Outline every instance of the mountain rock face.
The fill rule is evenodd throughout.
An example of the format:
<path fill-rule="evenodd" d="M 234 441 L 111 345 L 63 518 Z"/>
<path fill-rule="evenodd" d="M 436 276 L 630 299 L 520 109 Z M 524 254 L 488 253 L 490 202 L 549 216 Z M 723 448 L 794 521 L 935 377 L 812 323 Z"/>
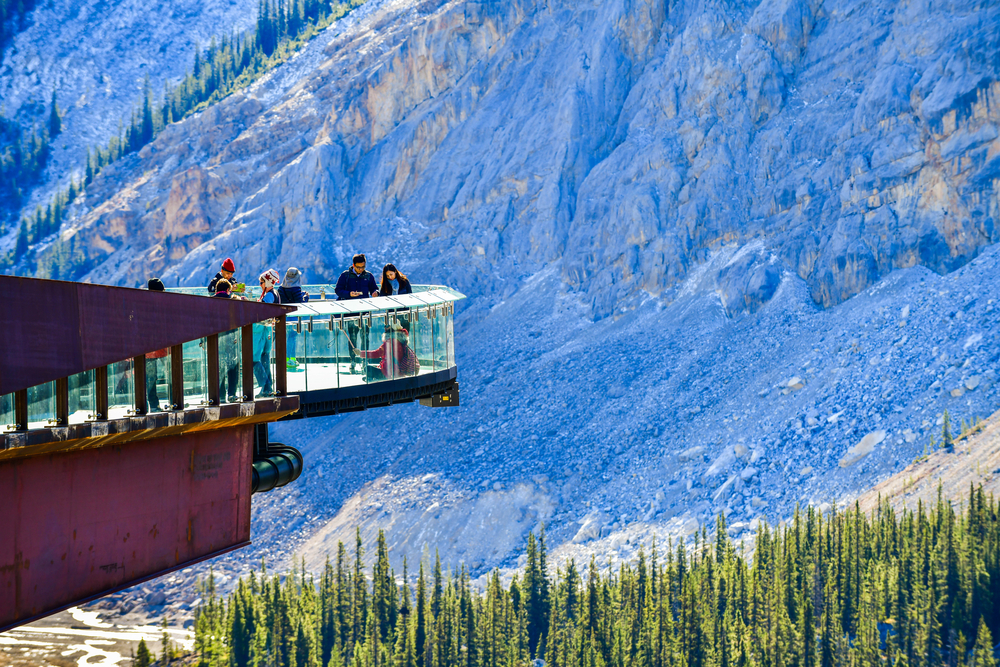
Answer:
<path fill-rule="evenodd" d="M 255 19 L 256 2 L 249 0 L 126 0 L 109 3 L 105 0 L 47 0 L 30 13 L 26 27 L 5 50 L 0 68 L 0 114 L 18 121 L 29 130 L 46 119 L 53 90 L 64 115 L 62 132 L 53 143 L 47 182 L 39 187 L 25 209 L 32 211 L 37 203 L 46 203 L 54 188 L 67 186 L 72 171 L 80 181 L 85 169 L 86 149 L 105 146 L 140 101 L 146 76 L 155 95 L 163 90 L 164 81 L 182 76 L 191 66 L 196 44 L 206 47 L 214 36 L 249 27 Z"/>
<path fill-rule="evenodd" d="M 205 284 L 225 256 L 235 257 L 241 280 L 270 267 L 299 266 L 311 282 L 334 279 L 355 252 L 366 251 L 374 268 L 392 260 L 417 283 L 444 282 L 470 294 L 456 318 L 463 407 L 436 411 L 410 406 L 274 426 L 274 438 L 303 449 L 309 467 L 299 482 L 254 501 L 255 548 L 226 562 L 243 564 L 302 552 L 314 567 L 359 524 L 368 541 L 385 525 L 396 557 L 438 547 L 449 563 L 517 565 L 517 537 L 544 522 L 562 557 L 629 557 L 651 534 L 688 534 L 723 510 L 739 533 L 761 517 L 784 518 L 797 502 L 839 503 L 915 458 L 938 432 L 944 409 L 959 418 L 989 415 L 998 405 L 1000 186 L 1000 5 L 987 2 L 765 0 L 758 2 L 369 0 L 255 85 L 162 132 L 151 145 L 102 171 L 62 233 L 37 247 L 40 274 L 71 253 L 80 279 L 130 285 L 160 274 L 168 285 Z"/>
<path fill-rule="evenodd" d="M 329 30 L 268 79 L 161 134 L 142 154 L 119 163 L 88 192 L 86 209 L 64 236 L 79 236 L 93 280 L 135 284 L 152 272 L 183 283 L 200 280 L 224 254 L 255 271 L 269 264 L 301 266 L 315 278 L 333 276 L 356 248 L 400 253 L 399 237 L 414 237 L 424 255 L 399 257 L 400 262 L 442 279 L 441 263 L 462 269 L 458 284 L 478 296 L 512 288 L 490 276 L 518 280 L 540 265 L 558 262 L 563 279 L 583 296 L 597 318 L 630 306 L 638 294 L 663 295 L 719 246 L 759 241 L 758 249 L 721 275 L 720 291 L 728 312 L 755 310 L 772 295 L 784 268 L 806 280 L 814 301 L 828 307 L 856 294 L 892 270 L 920 264 L 942 274 L 963 264 L 1000 237 L 997 182 L 1000 177 L 999 7 L 992 3 L 857 2 L 780 0 L 744 3 L 628 1 L 602 2 L 374 2 Z"/>

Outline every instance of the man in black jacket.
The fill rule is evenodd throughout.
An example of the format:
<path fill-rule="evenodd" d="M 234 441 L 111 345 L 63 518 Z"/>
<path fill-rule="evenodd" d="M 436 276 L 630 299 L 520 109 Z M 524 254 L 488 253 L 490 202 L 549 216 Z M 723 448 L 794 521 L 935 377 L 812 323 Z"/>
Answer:
<path fill-rule="evenodd" d="M 366 271 L 366 259 L 364 254 L 358 254 L 353 257 L 352 267 L 344 271 L 339 278 L 335 289 L 339 300 L 345 300 L 374 297 L 378 297 L 378 288 L 374 277 L 371 273 Z"/>
<path fill-rule="evenodd" d="M 374 297 L 378 296 L 377 284 L 373 275 L 366 271 L 366 258 L 364 254 L 358 254 L 353 257 L 352 267 L 342 273 L 338 280 L 335 290 L 338 296 L 338 300 L 345 300 Z M 352 345 L 348 346 L 351 361 L 349 370 L 353 375 L 356 371 L 357 356 L 354 350 L 354 345 L 360 345 L 366 349 L 367 327 L 348 321 L 347 326 L 347 333 Z"/>

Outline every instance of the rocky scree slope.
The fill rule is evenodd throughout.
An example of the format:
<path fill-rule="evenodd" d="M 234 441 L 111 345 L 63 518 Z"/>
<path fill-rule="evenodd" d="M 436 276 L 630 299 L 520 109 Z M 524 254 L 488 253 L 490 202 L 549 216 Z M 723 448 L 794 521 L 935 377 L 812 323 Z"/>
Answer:
<path fill-rule="evenodd" d="M 341 540 L 352 549 L 355 526 L 371 548 L 380 529 L 386 530 L 393 566 L 439 552 L 445 565 L 468 564 L 475 574 L 519 565 L 527 532 L 545 524 L 553 561 L 587 562 L 593 553 L 602 565 L 636 557 L 639 545 L 689 535 L 723 511 L 734 536 L 749 535 L 760 518 L 779 523 L 800 503 L 847 504 L 924 453 L 948 409 L 955 423 L 992 414 L 1000 403 L 1000 246 L 992 246 L 974 261 L 944 278 L 920 266 L 896 272 L 847 302 L 827 309 L 817 307 L 804 280 L 787 271 L 772 299 L 755 314 L 732 317 L 725 312 L 714 275 L 741 258 L 737 252 L 720 252 L 672 293 L 669 306 L 653 298 L 619 318 L 591 322 L 585 301 L 561 289 L 556 267 L 542 269 L 515 295 L 494 307 L 474 300 L 457 320 L 462 407 L 434 410 L 410 404 L 338 417 L 278 423 L 271 437 L 302 449 L 307 471 L 292 485 L 254 498 L 252 519 L 253 546 L 211 562 L 224 587 L 264 559 L 272 570 L 282 571 L 301 556 L 316 571 Z M 116 596 L 110 603 L 127 612 L 183 618 L 197 601 L 192 582 L 207 572 L 207 564 Z M 866 455 L 856 447 L 865 439 L 877 441 Z M 936 455 L 944 462 L 961 460 L 960 455 Z"/>

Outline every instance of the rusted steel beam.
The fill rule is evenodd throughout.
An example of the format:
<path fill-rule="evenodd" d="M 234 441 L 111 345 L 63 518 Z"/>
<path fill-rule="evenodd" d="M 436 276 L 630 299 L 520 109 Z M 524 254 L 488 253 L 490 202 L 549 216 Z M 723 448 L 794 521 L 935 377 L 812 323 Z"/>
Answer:
<path fill-rule="evenodd" d="M 219 334 L 213 334 L 207 337 L 207 377 L 208 387 L 207 389 L 209 405 L 214 406 L 220 405 L 219 350 Z"/>
<path fill-rule="evenodd" d="M 275 369 L 274 388 L 277 396 L 283 396 L 287 395 L 287 370 L 286 361 L 287 349 L 286 326 L 286 317 L 282 315 L 275 318 L 274 331 L 274 343 Z"/>
<path fill-rule="evenodd" d="M 133 368 L 134 390 L 133 402 L 136 414 L 141 415 L 147 414 L 148 410 L 148 404 L 146 386 L 146 360 L 144 355 L 133 357 Z"/>
<path fill-rule="evenodd" d="M 300 401 L 297 395 L 282 397 L 263 398 L 250 404 L 233 403 L 215 407 L 202 406 L 175 412 L 161 412 L 144 415 L 135 415 L 99 422 L 85 422 L 62 427 L 53 427 L 28 431 L 0 433 L 0 460 L 72 450 L 105 447 L 187 433 L 212 431 L 240 425 L 265 423 L 287 417 L 299 409 Z M 0 488 L 0 506 L 2 506 L 2 488 Z"/>
<path fill-rule="evenodd" d="M 5 394 L 186 342 L 281 315 L 292 307 L 232 299 L 218 299 L 165 292 L 0 275 L 0 293 L 4 294 L 4 343 L 0 348 L 0 394 Z"/>
<path fill-rule="evenodd" d="M 109 407 L 108 384 L 108 366 L 102 366 L 95 369 L 95 380 L 94 384 L 95 390 L 95 407 L 94 418 L 98 420 L 106 420 L 108 417 Z"/>
<path fill-rule="evenodd" d="M 171 393 L 170 402 L 172 410 L 180 410 L 184 409 L 184 387 L 183 364 L 183 346 L 179 344 L 170 347 L 171 369 Z"/>
<path fill-rule="evenodd" d="M 254 381 L 253 369 L 254 359 L 253 336 L 253 324 L 241 327 L 241 359 L 242 401 L 254 401 L 254 389 L 253 385 Z"/>
<path fill-rule="evenodd" d="M 249 542 L 253 436 L 253 426 L 248 424 L 208 433 L 193 433 L 154 439 L 148 442 L 0 461 L 0 489 L 4 489 L 4 514 L 11 520 L 0 520 L 0 630 L 186 565 L 190 562 Z"/>
<path fill-rule="evenodd" d="M 62 378 L 55 381 L 55 399 L 56 407 L 55 412 L 56 422 L 56 426 L 63 426 L 67 425 L 69 417 L 69 382 L 68 378 Z"/>

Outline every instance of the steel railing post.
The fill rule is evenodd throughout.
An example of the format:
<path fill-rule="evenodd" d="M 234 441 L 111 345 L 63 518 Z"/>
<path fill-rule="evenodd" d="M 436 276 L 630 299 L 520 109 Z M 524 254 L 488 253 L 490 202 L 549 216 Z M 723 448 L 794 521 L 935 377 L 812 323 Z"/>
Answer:
<path fill-rule="evenodd" d="M 14 392 L 14 412 L 15 430 L 20 431 L 26 431 L 28 428 L 28 389 L 24 389 Z"/>
<path fill-rule="evenodd" d="M 69 379 L 65 377 L 55 380 L 55 396 L 56 408 L 55 412 L 56 420 L 56 425 L 65 427 L 68 423 L 69 411 Z"/>
<path fill-rule="evenodd" d="M 254 401 L 254 382 L 253 369 L 254 359 L 253 336 L 253 324 L 249 324 L 241 328 L 241 362 L 242 387 L 243 401 Z"/>
<path fill-rule="evenodd" d="M 146 386 L 147 382 L 146 371 L 146 364 L 145 355 L 140 355 L 133 358 L 133 374 L 134 384 L 133 399 L 135 414 L 144 415 L 148 413 L 148 408 Z"/>
<path fill-rule="evenodd" d="M 171 402 L 173 410 L 184 410 L 184 385 L 183 362 L 183 344 L 170 347 L 171 365 Z"/>
<path fill-rule="evenodd" d="M 219 348 L 219 334 L 213 334 L 207 337 L 207 380 L 208 384 L 207 391 L 209 404 L 215 406 L 220 405 Z"/>
<path fill-rule="evenodd" d="M 275 318 L 274 331 L 275 377 L 275 393 L 278 397 L 287 395 L 287 361 L 286 316 L 282 315 Z"/>
<path fill-rule="evenodd" d="M 108 387 L 108 366 L 103 366 L 96 369 L 94 378 L 95 396 L 95 407 L 94 418 L 97 420 L 104 420 L 108 419 L 109 404 Z"/>

